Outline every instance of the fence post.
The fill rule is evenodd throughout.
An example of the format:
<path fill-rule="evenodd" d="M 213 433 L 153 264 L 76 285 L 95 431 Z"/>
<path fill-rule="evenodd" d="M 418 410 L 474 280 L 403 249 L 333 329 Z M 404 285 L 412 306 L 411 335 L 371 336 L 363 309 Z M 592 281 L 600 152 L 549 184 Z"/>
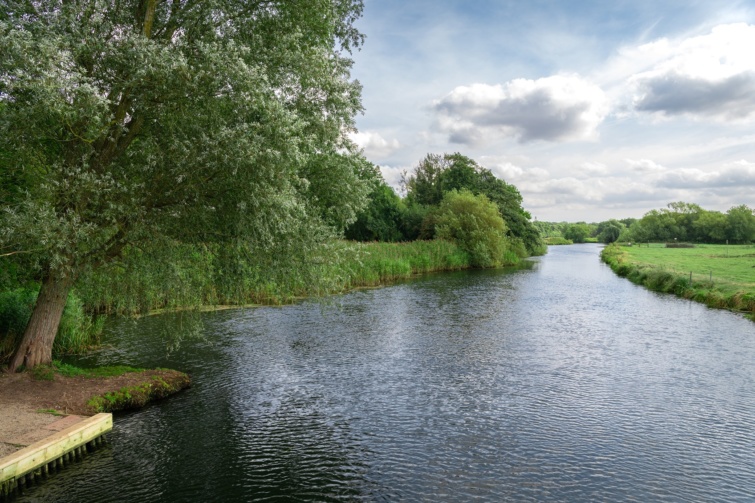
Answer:
<path fill-rule="evenodd" d="M 690 272 L 690 279 L 689 281 L 691 287 L 692 284 L 692 272 Z"/>

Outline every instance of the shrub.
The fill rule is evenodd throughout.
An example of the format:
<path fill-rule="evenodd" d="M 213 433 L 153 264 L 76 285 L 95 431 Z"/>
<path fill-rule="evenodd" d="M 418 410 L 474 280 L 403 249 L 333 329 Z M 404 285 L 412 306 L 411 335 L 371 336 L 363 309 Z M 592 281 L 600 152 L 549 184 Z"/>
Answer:
<path fill-rule="evenodd" d="M 472 267 L 494 267 L 502 265 L 509 245 L 505 236 L 507 229 L 506 225 L 500 214 L 496 205 L 491 202 L 483 195 L 475 195 L 466 189 L 459 192 L 451 191 L 446 193 L 434 217 L 436 237 L 456 243 L 459 247 L 470 255 Z"/>

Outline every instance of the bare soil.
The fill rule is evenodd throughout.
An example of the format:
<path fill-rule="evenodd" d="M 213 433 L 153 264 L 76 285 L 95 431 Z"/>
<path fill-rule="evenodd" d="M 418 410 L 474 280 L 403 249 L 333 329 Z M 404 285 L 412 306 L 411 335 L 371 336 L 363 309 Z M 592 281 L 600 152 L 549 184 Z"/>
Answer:
<path fill-rule="evenodd" d="M 119 376 L 90 378 L 81 376 L 67 377 L 56 374 L 53 380 L 37 380 L 28 372 L 11 374 L 0 372 L 0 432 L 3 428 L 2 420 L 7 407 L 13 406 L 29 408 L 36 410 L 48 410 L 53 409 L 61 414 L 91 415 L 95 413 L 86 403 L 93 397 L 124 388 L 150 382 L 155 375 L 169 383 L 187 379 L 185 374 L 172 370 L 160 369 L 128 373 Z"/>
<path fill-rule="evenodd" d="M 77 416 L 88 416 L 96 413 L 88 403 L 92 397 L 99 396 L 128 387 L 138 386 L 151 383 L 157 378 L 168 384 L 173 393 L 188 386 L 189 380 L 187 375 L 173 370 L 161 369 L 127 373 L 119 376 L 90 378 L 81 376 L 70 377 L 54 374 L 53 380 L 43 380 L 35 379 L 32 373 L 7 373 L 0 370 L 0 459 L 23 447 L 53 434 L 49 429 L 64 416 L 75 421 Z"/>

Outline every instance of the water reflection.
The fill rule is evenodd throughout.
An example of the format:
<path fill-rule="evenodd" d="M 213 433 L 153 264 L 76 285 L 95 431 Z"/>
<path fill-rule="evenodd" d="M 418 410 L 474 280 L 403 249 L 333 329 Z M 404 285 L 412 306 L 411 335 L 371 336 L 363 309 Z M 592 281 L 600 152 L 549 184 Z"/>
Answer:
<path fill-rule="evenodd" d="M 56 476 L 55 481 L 31 490 L 25 498 L 61 501 L 114 501 L 281 500 L 452 501 L 473 499 L 526 501 L 647 500 L 735 501 L 755 498 L 755 466 L 750 451 L 755 439 L 754 324 L 734 315 L 647 291 L 618 278 L 598 261 L 596 245 L 557 247 L 527 270 L 484 271 L 436 275 L 388 288 L 359 291 L 339 298 L 331 307 L 309 302 L 291 306 L 203 314 L 204 339 L 187 339 L 171 353 L 157 334 L 177 327 L 171 315 L 115 324 L 111 327 L 113 346 L 84 361 L 174 367 L 191 372 L 195 385 L 190 390 L 145 411 L 118 417 L 110 449 Z"/>

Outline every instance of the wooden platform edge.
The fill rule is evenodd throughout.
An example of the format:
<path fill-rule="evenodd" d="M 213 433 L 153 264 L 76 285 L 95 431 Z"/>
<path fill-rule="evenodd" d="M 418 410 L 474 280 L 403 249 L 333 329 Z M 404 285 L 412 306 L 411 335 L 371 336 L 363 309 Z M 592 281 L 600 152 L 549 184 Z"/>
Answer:
<path fill-rule="evenodd" d="M 105 433 L 113 429 L 112 413 L 101 413 L 84 420 L 11 454 L 0 460 L 0 485 L 10 480 L 17 479 L 52 462 L 98 438 Z"/>

